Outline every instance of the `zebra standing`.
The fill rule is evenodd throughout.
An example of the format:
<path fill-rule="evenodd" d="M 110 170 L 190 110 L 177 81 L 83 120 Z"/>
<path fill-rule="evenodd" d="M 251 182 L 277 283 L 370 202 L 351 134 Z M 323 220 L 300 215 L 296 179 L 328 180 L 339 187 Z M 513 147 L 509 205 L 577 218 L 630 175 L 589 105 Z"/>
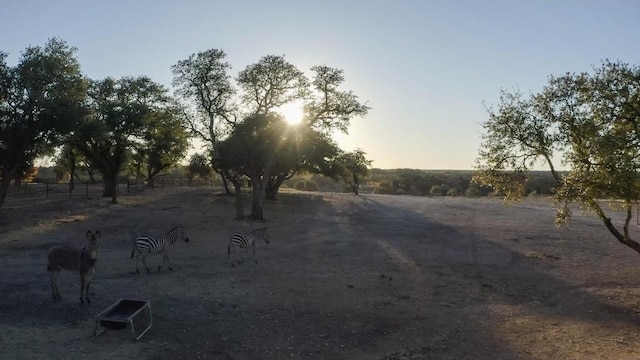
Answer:
<path fill-rule="evenodd" d="M 188 242 L 189 238 L 185 236 L 182 225 L 178 225 L 172 229 L 163 236 L 158 237 L 156 236 L 144 235 L 137 237 L 130 257 L 132 259 L 137 249 L 136 264 L 136 272 L 139 273 L 138 265 L 140 258 L 148 273 L 150 272 L 145 260 L 148 254 L 154 254 L 163 253 L 164 255 L 162 264 L 158 268 L 158 273 L 165 262 L 170 263 L 168 267 L 171 272 L 173 270 L 169 259 L 169 253 L 179 238 L 185 241 L 183 242 Z"/>
<path fill-rule="evenodd" d="M 228 246 L 228 252 L 230 263 L 232 267 L 234 266 L 232 258 L 233 253 L 235 248 L 241 249 L 245 249 L 247 252 L 249 247 L 251 247 L 253 252 L 253 259 L 256 264 L 257 262 L 255 256 L 256 240 L 262 239 L 267 245 L 269 242 L 268 235 L 266 232 L 267 228 L 265 227 L 263 228 L 255 229 L 247 234 L 239 233 L 239 232 L 231 234 Z"/>

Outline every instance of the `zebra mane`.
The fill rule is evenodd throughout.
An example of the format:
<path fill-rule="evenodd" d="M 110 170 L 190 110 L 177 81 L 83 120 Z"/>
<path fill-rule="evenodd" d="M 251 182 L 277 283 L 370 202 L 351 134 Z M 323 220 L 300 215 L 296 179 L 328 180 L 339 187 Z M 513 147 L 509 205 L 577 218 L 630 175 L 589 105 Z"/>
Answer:
<path fill-rule="evenodd" d="M 177 229 L 182 227 L 182 225 L 177 225 L 166 233 L 167 235 L 171 233 Z"/>

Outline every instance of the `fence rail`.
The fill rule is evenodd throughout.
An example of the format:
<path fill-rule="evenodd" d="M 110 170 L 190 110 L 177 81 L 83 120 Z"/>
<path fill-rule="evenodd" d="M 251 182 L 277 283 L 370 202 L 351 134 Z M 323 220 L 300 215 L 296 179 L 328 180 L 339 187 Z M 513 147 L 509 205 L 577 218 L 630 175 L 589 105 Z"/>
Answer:
<path fill-rule="evenodd" d="M 63 183 L 47 180 L 38 182 L 24 182 L 17 185 L 10 186 L 6 196 L 16 197 L 21 196 L 48 197 L 52 196 L 87 197 L 100 196 L 104 193 L 105 187 L 104 182 L 74 182 L 73 186 L 69 183 Z M 218 187 L 223 185 L 220 179 L 190 179 L 182 177 L 162 177 L 157 179 L 154 185 L 155 188 L 176 187 L 181 187 L 185 186 L 190 187 Z M 142 192 L 151 188 L 143 182 L 139 181 L 118 182 L 116 190 L 119 194 Z"/>

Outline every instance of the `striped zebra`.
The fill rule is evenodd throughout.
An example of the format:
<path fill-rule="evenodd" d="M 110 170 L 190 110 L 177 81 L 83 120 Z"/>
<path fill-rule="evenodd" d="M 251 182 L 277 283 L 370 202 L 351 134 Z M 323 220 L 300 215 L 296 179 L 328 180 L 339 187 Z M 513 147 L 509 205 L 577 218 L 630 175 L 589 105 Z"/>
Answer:
<path fill-rule="evenodd" d="M 267 245 L 269 242 L 268 235 L 266 231 L 268 229 L 264 227 L 252 231 L 245 235 L 245 234 L 238 232 L 232 234 L 229 241 L 228 248 L 228 252 L 230 264 L 232 267 L 234 266 L 232 258 L 235 249 L 245 249 L 248 253 L 248 248 L 251 247 L 253 252 L 253 259 L 256 264 L 257 262 L 255 256 L 256 240 L 262 239 Z"/>
<path fill-rule="evenodd" d="M 162 264 L 158 268 L 158 273 L 165 262 L 169 263 L 168 267 L 171 272 L 173 270 L 169 259 L 169 253 L 172 249 L 175 243 L 180 239 L 187 243 L 190 239 L 185 236 L 182 225 L 178 225 L 169 231 L 163 236 L 158 237 L 149 235 L 144 235 L 137 237 L 130 258 L 133 258 L 137 249 L 136 262 L 136 272 L 139 273 L 138 265 L 140 258 L 148 273 L 150 272 L 145 260 L 148 254 L 154 254 L 163 253 L 164 255 Z"/>

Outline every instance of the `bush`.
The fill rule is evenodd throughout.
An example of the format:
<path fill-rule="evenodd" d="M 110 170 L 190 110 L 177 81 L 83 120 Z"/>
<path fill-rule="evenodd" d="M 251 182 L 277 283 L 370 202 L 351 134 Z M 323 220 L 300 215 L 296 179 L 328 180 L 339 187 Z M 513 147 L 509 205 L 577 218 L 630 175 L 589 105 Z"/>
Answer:
<path fill-rule="evenodd" d="M 480 189 L 474 186 L 469 186 L 465 192 L 465 196 L 468 197 L 478 197 L 482 196 L 482 193 Z"/>
<path fill-rule="evenodd" d="M 317 183 L 313 181 L 309 180 L 298 180 L 294 185 L 294 189 L 300 191 L 319 191 L 319 187 Z"/>
<path fill-rule="evenodd" d="M 439 185 L 436 185 L 432 186 L 429 192 L 430 195 L 435 196 L 441 196 L 442 194 L 442 190 L 440 186 Z"/>

